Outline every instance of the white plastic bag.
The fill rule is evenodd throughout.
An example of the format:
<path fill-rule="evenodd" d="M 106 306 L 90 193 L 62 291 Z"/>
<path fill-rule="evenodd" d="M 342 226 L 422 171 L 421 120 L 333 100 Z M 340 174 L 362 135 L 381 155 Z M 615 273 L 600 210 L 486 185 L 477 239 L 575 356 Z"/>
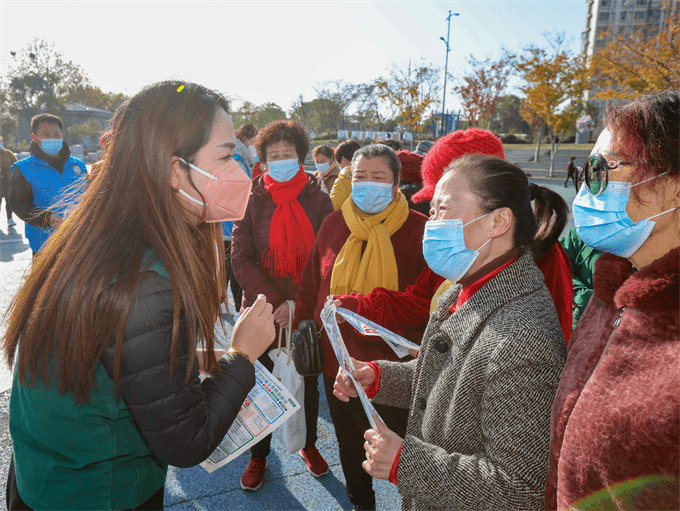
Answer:
<path fill-rule="evenodd" d="M 286 331 L 286 346 L 282 348 L 281 344 L 283 329 L 279 330 L 279 337 L 278 348 L 269 352 L 269 356 L 274 362 L 272 373 L 288 390 L 300 404 L 299 410 L 273 433 L 284 445 L 289 453 L 295 453 L 304 447 L 306 436 L 306 427 L 304 407 L 304 379 L 298 373 L 290 356 L 290 350 L 291 330 L 293 318 L 294 302 L 289 300 L 289 325 Z"/>

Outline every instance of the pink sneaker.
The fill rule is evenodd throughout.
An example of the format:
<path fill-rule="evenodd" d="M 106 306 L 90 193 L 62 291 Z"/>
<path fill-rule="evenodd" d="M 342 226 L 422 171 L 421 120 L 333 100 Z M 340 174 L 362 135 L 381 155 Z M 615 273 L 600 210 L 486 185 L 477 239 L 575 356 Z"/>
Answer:
<path fill-rule="evenodd" d="M 328 464 L 316 447 L 313 445 L 311 446 L 300 450 L 299 454 L 304 460 L 310 473 L 315 477 L 320 477 L 328 473 L 329 469 Z"/>

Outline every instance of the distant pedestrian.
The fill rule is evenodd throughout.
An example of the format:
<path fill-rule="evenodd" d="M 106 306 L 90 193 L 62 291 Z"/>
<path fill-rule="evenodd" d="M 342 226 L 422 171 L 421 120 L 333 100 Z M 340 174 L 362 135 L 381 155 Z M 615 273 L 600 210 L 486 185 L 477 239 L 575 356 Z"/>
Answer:
<path fill-rule="evenodd" d="M 335 159 L 342 169 L 331 190 L 330 194 L 333 204 L 334 210 L 339 210 L 350 195 L 351 193 L 351 161 L 355 152 L 362 147 L 359 143 L 353 140 L 348 140 L 339 144 L 335 149 Z"/>
<path fill-rule="evenodd" d="M 11 173 L 10 168 L 17 160 L 12 151 L 8 150 L 4 147 L 4 142 L 2 137 L 0 135 L 0 206 L 4 198 L 8 226 L 14 226 L 15 223 L 12 217 L 12 211 L 9 200 L 9 194 Z"/>
<path fill-rule="evenodd" d="M 312 154 L 317 170 L 315 176 L 321 188 L 325 193 L 330 194 L 334 184 L 337 179 L 341 169 L 335 159 L 333 148 L 327 145 L 319 145 L 313 148 Z"/>
<path fill-rule="evenodd" d="M 248 123 L 243 125 L 235 131 L 235 145 L 233 155 L 234 159 L 248 176 L 249 178 L 253 178 L 252 172 L 259 160 L 255 143 L 258 132 L 257 128 L 251 123 Z M 235 310 L 239 311 L 242 304 L 242 289 L 235 276 L 231 262 L 231 248 L 233 225 L 233 221 L 222 222 L 223 242 L 225 253 L 225 259 L 227 267 L 227 280 L 233 296 Z"/>
<path fill-rule="evenodd" d="M 57 115 L 41 114 L 31 118 L 32 141 L 30 147 L 31 156 L 16 162 L 12 167 L 9 198 L 12 210 L 25 222 L 25 233 L 34 256 L 55 230 L 63 223 L 66 212 L 65 204 L 62 200 L 66 194 L 74 198 L 77 193 L 77 187 L 85 181 L 87 174 L 85 163 L 81 159 L 71 156 L 71 151 L 63 139 L 63 122 Z"/>
<path fill-rule="evenodd" d="M 570 178 L 571 178 L 575 187 L 578 188 L 576 176 L 576 167 L 574 163 L 575 158 L 576 157 L 572 156 L 568 164 L 567 173 L 567 177 L 564 184 L 564 187 L 567 187 L 568 182 Z"/>

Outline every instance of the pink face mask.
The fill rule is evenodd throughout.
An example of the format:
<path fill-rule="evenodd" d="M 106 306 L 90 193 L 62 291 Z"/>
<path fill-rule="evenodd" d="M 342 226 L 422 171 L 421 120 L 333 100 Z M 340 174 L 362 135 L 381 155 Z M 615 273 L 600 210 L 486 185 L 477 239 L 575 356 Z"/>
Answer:
<path fill-rule="evenodd" d="M 205 221 L 209 223 L 238 220 L 242 219 L 245 213 L 252 185 L 251 181 L 235 160 L 231 159 L 215 168 L 211 174 L 180 158 L 178 159 L 194 170 L 207 177 L 208 181 L 202 193 L 207 203 L 200 202 L 179 187 L 177 191 L 191 201 L 205 208 Z"/>

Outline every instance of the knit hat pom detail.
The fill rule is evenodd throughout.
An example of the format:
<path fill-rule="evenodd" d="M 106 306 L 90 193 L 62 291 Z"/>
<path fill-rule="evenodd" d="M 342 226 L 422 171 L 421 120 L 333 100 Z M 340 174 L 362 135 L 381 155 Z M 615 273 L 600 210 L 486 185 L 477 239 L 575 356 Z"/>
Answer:
<path fill-rule="evenodd" d="M 438 139 L 426 155 L 422 164 L 421 171 L 423 182 L 423 188 L 411 197 L 413 202 L 431 201 L 433 196 L 436 185 L 443 174 L 445 168 L 456 159 L 466 154 L 487 154 L 505 159 L 505 155 L 501 140 L 487 130 L 474 127 L 465 130 L 456 131 Z"/>

